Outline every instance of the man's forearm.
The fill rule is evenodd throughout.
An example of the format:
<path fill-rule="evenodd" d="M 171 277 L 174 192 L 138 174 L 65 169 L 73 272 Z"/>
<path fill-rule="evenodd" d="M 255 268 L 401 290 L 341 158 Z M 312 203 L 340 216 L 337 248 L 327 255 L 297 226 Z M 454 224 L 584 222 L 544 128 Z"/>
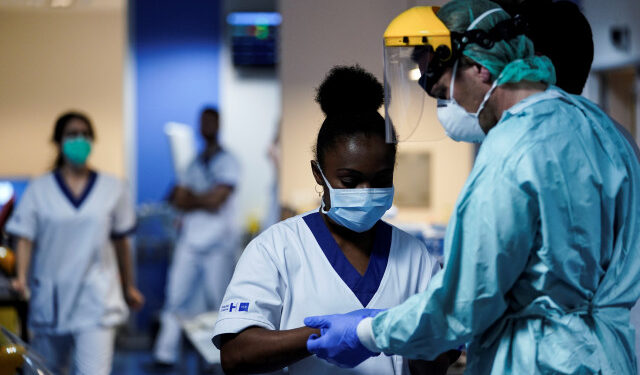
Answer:
<path fill-rule="evenodd" d="M 218 210 L 227 200 L 233 191 L 233 187 L 224 185 L 220 185 L 205 193 L 201 194 L 194 194 L 185 202 L 186 210 L 200 209 L 214 212 Z"/>

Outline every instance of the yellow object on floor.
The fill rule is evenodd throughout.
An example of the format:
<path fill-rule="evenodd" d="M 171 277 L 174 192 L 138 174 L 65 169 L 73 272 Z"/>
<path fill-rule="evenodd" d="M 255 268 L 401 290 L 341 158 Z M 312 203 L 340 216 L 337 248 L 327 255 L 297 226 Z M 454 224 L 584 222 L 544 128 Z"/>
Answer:
<path fill-rule="evenodd" d="M 17 374 L 17 369 L 23 365 L 25 351 L 22 346 L 7 342 L 0 344 L 0 375 L 13 375 Z"/>
<path fill-rule="evenodd" d="M 20 329 L 19 319 L 18 315 L 16 311 L 13 307 L 0 307 L 0 326 L 5 327 L 5 328 L 18 336 L 21 334 Z M 0 341 L 0 345 L 2 344 Z"/>
<path fill-rule="evenodd" d="M 8 247 L 4 246 L 0 246 L 0 267 L 5 273 L 9 275 L 13 275 L 15 271 L 15 255 L 13 251 Z"/>

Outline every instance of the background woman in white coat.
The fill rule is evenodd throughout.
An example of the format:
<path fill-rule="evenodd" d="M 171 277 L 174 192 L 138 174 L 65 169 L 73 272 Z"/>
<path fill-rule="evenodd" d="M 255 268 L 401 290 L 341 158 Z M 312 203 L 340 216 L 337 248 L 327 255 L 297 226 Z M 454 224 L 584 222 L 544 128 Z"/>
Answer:
<path fill-rule="evenodd" d="M 127 305 L 138 310 L 145 300 L 133 283 L 129 241 L 128 237 L 135 227 L 135 214 L 126 185 L 115 177 L 90 169 L 86 163 L 95 136 L 91 122 L 86 115 L 70 111 L 59 117 L 55 124 L 53 140 L 58 149 L 58 156 L 53 170 L 31 181 L 7 226 L 7 231 L 18 237 L 17 248 L 17 276 L 13 281 L 14 288 L 24 296 L 30 298 L 29 326 L 33 333 L 32 344 L 34 349 L 43 356 L 50 370 L 57 374 L 66 374 L 71 366 L 74 374 L 110 374 L 116 326 L 127 318 Z"/>

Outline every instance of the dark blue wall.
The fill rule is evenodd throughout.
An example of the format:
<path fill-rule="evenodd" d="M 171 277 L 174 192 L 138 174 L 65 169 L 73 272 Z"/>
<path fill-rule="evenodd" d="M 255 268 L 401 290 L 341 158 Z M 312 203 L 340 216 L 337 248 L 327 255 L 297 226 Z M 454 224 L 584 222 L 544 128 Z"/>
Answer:
<path fill-rule="evenodd" d="M 174 180 L 174 176 L 168 141 L 163 131 L 165 122 L 175 121 L 197 126 L 198 112 L 205 105 L 219 106 L 219 82 L 220 20 L 221 4 L 219 0 L 191 0 L 187 1 L 165 0 L 130 0 L 130 34 L 131 52 L 135 60 L 135 101 L 137 140 L 137 199 L 139 203 L 157 201 L 165 197 Z"/>

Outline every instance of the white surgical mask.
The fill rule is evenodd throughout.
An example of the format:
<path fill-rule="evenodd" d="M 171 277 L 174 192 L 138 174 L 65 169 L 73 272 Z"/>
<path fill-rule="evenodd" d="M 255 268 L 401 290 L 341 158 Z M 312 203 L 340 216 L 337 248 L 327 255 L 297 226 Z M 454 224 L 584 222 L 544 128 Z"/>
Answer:
<path fill-rule="evenodd" d="M 469 113 L 461 106 L 457 102 L 454 97 L 454 87 L 456 72 L 457 74 L 458 61 L 456 61 L 453 68 L 450 86 L 450 95 L 448 100 L 439 99 L 437 103 L 437 112 L 438 118 L 445 130 L 447 136 L 456 141 L 461 141 L 473 143 L 480 143 L 485 139 L 486 135 L 479 122 L 479 116 L 497 85 L 498 80 L 495 80 L 491 88 L 485 95 L 476 113 Z"/>
<path fill-rule="evenodd" d="M 394 188 L 370 188 L 336 189 L 332 188 L 318 164 L 318 169 L 322 176 L 329 191 L 331 206 L 328 212 L 325 208 L 324 200 L 322 200 L 322 212 L 327 215 L 336 223 L 358 233 L 364 232 L 370 229 L 381 219 L 384 214 L 392 205 L 394 194 Z"/>

